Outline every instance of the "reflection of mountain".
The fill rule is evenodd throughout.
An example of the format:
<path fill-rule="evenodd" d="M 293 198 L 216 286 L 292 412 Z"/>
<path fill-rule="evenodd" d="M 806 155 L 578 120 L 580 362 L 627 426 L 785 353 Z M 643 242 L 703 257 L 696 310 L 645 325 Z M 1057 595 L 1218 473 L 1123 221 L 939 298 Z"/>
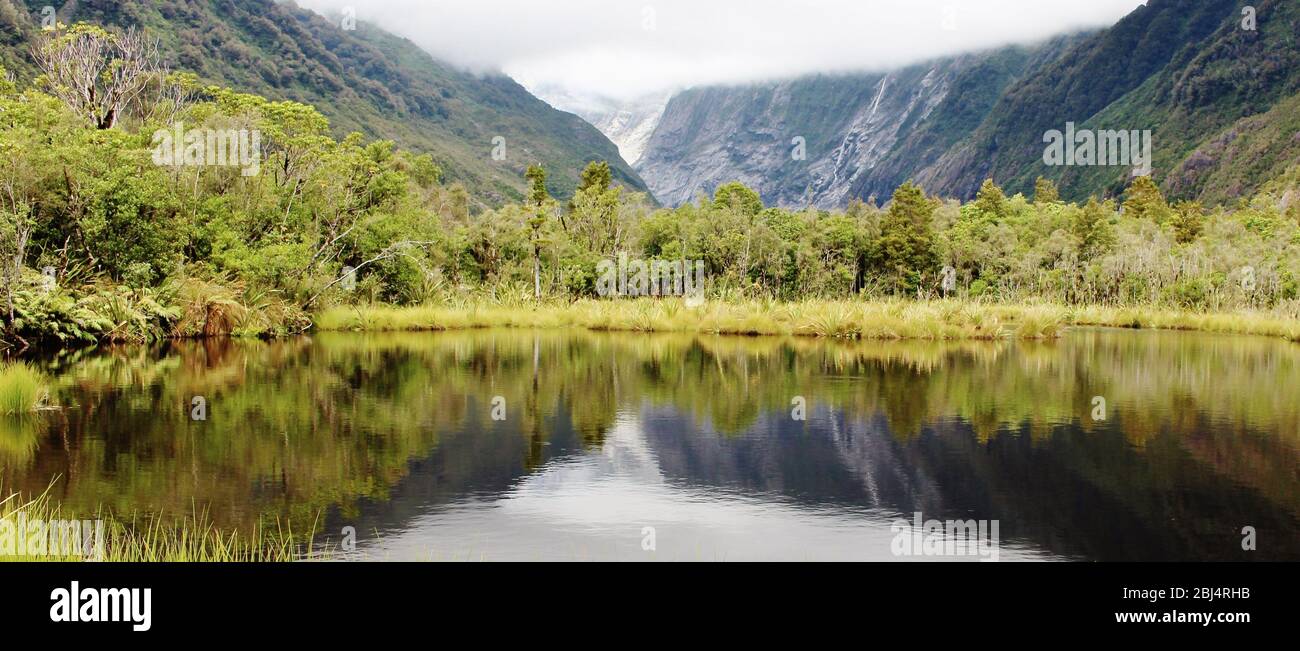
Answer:
<path fill-rule="evenodd" d="M 531 537 L 601 542 L 583 553 L 623 558 L 641 525 L 658 523 L 682 536 L 702 536 L 700 521 L 735 517 L 753 527 L 751 520 L 802 527 L 809 513 L 848 529 L 884 533 L 888 520 L 918 511 L 933 519 L 999 519 L 1003 541 L 1014 549 L 1042 549 L 1058 556 L 1104 560 L 1240 560 L 1238 527 L 1224 528 L 1222 522 L 1247 522 L 1274 540 L 1296 541 L 1296 515 L 1217 475 L 1204 473 L 1176 441 L 1162 437 L 1140 452 L 1126 442 L 1119 426 L 1093 432 L 1060 425 L 1047 441 L 1035 441 L 1026 428 L 981 444 L 972 428 L 959 421 L 940 422 L 909 442 L 898 441 L 881 419 L 849 419 L 840 411 L 824 411 L 797 425 L 780 414 L 765 414 L 742 436 L 727 436 L 672 409 L 646 405 L 637 418 L 622 417 L 598 451 L 584 452 L 562 415 L 555 419 L 553 455 L 530 474 L 519 461 L 521 437 L 498 430 L 449 436 L 429 460 L 417 462 L 386 504 L 374 504 L 372 515 L 340 520 L 383 532 L 379 554 L 418 555 L 423 545 L 444 555 L 475 546 L 506 556 L 520 551 L 519 541 L 486 541 L 470 536 L 506 528 Z M 1296 558 L 1296 548 L 1272 548 L 1268 558 Z M 747 557 L 756 550 L 738 541 L 732 557 Z M 808 541 L 805 550 L 837 548 Z"/>
<path fill-rule="evenodd" d="M 1118 427 L 1090 433 L 1062 425 L 1047 442 L 1034 442 L 1027 429 L 981 445 L 971 427 L 958 421 L 940 423 L 909 443 L 899 443 L 879 420 L 864 425 L 834 413 L 810 420 L 805 428 L 782 417 L 766 417 L 744 437 L 729 438 L 705 428 L 694 430 L 691 419 L 665 412 L 645 415 L 646 433 L 668 479 L 699 488 L 707 486 L 751 493 L 764 493 L 814 506 L 869 507 L 907 515 L 920 510 L 926 517 L 999 519 L 1004 540 L 1030 543 L 1059 555 L 1101 560 L 1184 559 L 1246 560 L 1238 543 L 1240 526 L 1222 527 L 1223 522 L 1249 524 L 1278 541 L 1294 541 L 1299 533 L 1295 514 L 1221 476 L 1197 471 L 1200 465 L 1174 440 L 1163 438 L 1142 452 L 1128 445 Z M 1290 542 L 1272 551 L 1282 558 L 1300 558 L 1300 551 Z"/>
<path fill-rule="evenodd" d="M 821 503 L 844 507 L 883 509 L 904 514 L 939 511 L 941 504 L 936 488 L 925 476 L 914 473 L 902 457 L 902 449 L 878 418 L 869 424 L 846 418 L 841 412 L 827 413 L 798 424 L 782 414 L 766 414 L 743 436 L 731 438 L 670 409 L 648 409 L 641 415 L 646 438 L 653 449 L 666 476 L 682 482 L 752 493 L 766 493 L 815 505 Z"/>
<path fill-rule="evenodd" d="M 260 518 L 288 518 L 301 530 L 326 512 L 325 533 L 353 525 L 369 545 L 376 530 L 404 552 L 420 547 L 584 558 L 638 556 L 641 527 L 661 528 L 663 553 L 672 558 L 877 558 L 891 519 L 917 511 L 938 519 L 999 519 L 1004 540 L 1025 550 L 1094 559 L 1238 559 L 1241 527 L 1257 527 L 1261 559 L 1300 559 L 1300 502 L 1296 474 L 1300 411 L 1291 388 L 1300 381 L 1300 349 L 1283 341 L 1193 334 L 1079 331 L 1056 343 L 888 343 L 573 333 L 477 332 L 418 335 L 328 336 L 293 341 L 180 343 L 157 350 L 126 348 L 47 361 L 55 403 L 68 406 L 19 435 L 0 428 L 0 485 L 33 493 L 61 476 L 54 493 L 69 512 L 185 513 L 196 503 L 210 509 L 219 527 L 242 527 Z M 191 423 L 186 406 L 195 394 L 208 397 L 209 420 Z M 808 397 L 809 421 L 795 424 L 788 415 L 791 395 Z M 1090 421 L 1092 395 L 1111 401 L 1107 422 Z M 509 417 L 499 423 L 488 416 L 493 397 L 504 397 Z"/>
<path fill-rule="evenodd" d="M 890 551 L 892 514 L 864 508 L 868 493 L 834 462 L 834 444 L 825 439 L 811 455 L 796 437 L 772 446 L 764 445 L 770 431 L 756 438 L 726 439 L 694 428 L 690 420 L 667 410 L 649 410 L 639 418 L 621 417 L 598 452 L 560 456 L 488 495 L 479 481 L 455 494 L 448 494 L 441 469 L 420 462 L 395 491 L 390 504 L 375 504 L 373 514 L 330 521 L 327 532 L 349 523 L 362 531 L 378 530 L 378 536 L 362 535 L 362 558 L 394 559 L 711 560 L 841 559 L 896 560 Z M 674 472 L 659 458 L 663 451 L 680 460 L 700 453 L 722 466 L 697 465 L 685 476 Z M 1039 557 L 1035 552 L 1016 545 L 1005 547 L 1002 558 L 1027 559 Z M 778 470 L 754 466 L 771 452 L 777 460 L 790 456 L 788 467 Z M 652 555 L 639 546 L 648 526 L 655 531 L 656 547 Z M 643 430 L 643 418 L 655 420 L 663 429 L 660 437 Z M 435 504 L 414 514 L 398 504 Z M 820 481 L 818 468 L 829 471 L 838 481 Z M 435 475 L 443 486 L 431 491 Z M 438 453 L 432 465 L 448 458 Z"/>

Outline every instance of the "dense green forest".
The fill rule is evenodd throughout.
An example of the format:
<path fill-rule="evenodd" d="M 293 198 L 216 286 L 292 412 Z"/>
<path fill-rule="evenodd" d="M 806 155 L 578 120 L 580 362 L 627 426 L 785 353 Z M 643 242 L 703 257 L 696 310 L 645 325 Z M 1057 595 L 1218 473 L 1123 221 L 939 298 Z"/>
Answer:
<path fill-rule="evenodd" d="M 169 73 L 155 59 L 148 35 L 81 25 L 43 34 L 35 49 L 42 73 L 32 84 L 0 84 L 0 258 L 3 262 L 3 336 L 7 342 L 125 340 L 224 334 L 277 335 L 307 330 L 315 311 L 338 304 L 420 305 L 477 296 L 486 301 L 566 301 L 596 297 L 597 265 L 622 253 L 641 260 L 703 261 L 711 299 L 939 298 L 945 266 L 954 269 L 956 296 L 989 301 L 1045 301 L 1062 304 L 1161 305 L 1208 312 L 1255 307 L 1293 318 L 1300 307 L 1300 204 L 1290 192 L 1298 173 L 1295 166 L 1251 201 L 1209 211 L 1194 203 L 1168 204 L 1149 178 L 1137 178 L 1118 201 L 1063 202 L 1052 182 L 1040 179 L 1033 197 L 1007 196 L 989 179 L 971 203 L 943 201 L 906 182 L 884 208 L 857 202 L 838 212 L 765 208 L 755 191 L 734 182 L 680 209 L 656 209 L 644 195 L 617 184 L 607 163 L 592 163 L 583 170 L 571 200 L 552 199 L 542 166 L 528 168 L 526 199 L 472 215 L 464 186 L 442 183 L 443 169 L 432 159 L 356 133 L 336 140 L 328 119 L 312 106 L 198 84 L 193 75 Z M 255 133 L 260 145 L 258 167 L 210 165 L 212 158 L 161 160 L 159 134 Z"/>

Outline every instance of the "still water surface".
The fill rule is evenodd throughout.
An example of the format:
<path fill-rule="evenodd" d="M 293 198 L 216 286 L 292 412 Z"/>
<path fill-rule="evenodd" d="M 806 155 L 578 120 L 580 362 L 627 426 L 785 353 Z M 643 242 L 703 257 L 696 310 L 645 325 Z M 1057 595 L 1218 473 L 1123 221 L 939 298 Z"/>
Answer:
<path fill-rule="evenodd" d="M 1300 346 L 1266 339 L 1183 333 L 1080 330 L 1056 342 L 862 343 L 696 336 L 505 331 L 385 335 L 324 335 L 281 342 L 190 342 L 69 353 L 40 362 L 55 379 L 54 400 L 63 409 L 27 419 L 0 419 L 0 488 L 33 492 L 55 482 L 52 495 L 70 511 L 176 515 L 204 509 L 223 527 L 247 528 L 259 520 L 319 528 L 336 544 L 344 527 L 356 527 L 358 546 L 347 558 L 390 560 L 967 560 L 971 557 L 895 556 L 893 522 L 915 519 L 998 521 L 1000 560 L 1300 560 Z M 1258 550 L 1242 551 L 1242 528 L 1256 529 Z M 206 421 L 190 418 L 195 395 L 206 399 Z"/>

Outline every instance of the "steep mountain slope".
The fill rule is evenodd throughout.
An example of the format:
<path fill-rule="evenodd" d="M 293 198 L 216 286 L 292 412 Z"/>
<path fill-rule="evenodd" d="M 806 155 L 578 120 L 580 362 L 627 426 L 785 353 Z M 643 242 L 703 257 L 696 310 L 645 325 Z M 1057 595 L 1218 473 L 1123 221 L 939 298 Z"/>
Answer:
<path fill-rule="evenodd" d="M 1034 74 L 1084 38 L 1085 34 L 1075 34 L 1055 38 L 1030 49 L 1011 48 L 975 58 L 955 76 L 947 94 L 927 119 L 910 127 L 906 135 L 888 155 L 861 182 L 850 189 L 850 196 L 864 198 L 875 197 L 886 198 L 899 186 L 936 161 L 973 132 L 988 118 L 1004 91 L 1015 84 L 1017 79 Z"/>
<path fill-rule="evenodd" d="M 82 21 L 118 26 L 141 25 L 161 41 L 163 55 L 174 68 L 195 72 L 206 81 L 273 98 L 312 103 L 328 116 L 339 135 L 357 130 L 371 137 L 392 139 L 412 150 L 432 153 L 452 181 L 463 181 L 472 194 L 490 205 L 522 196 L 524 167 L 538 161 L 549 169 L 551 190 L 562 197 L 572 193 L 583 165 L 592 160 L 608 160 L 618 182 L 641 191 L 645 184 L 620 157 L 616 147 L 596 129 L 574 115 L 554 109 L 502 74 L 474 75 L 438 61 L 408 41 L 361 22 L 351 31 L 310 11 L 271 0 L 68 0 L 59 6 L 59 20 L 66 23 Z M 32 30 L 46 0 L 0 0 L 0 23 L 8 34 Z M 31 69 L 21 60 L 27 55 L 22 39 L 0 38 L 0 61 L 21 73 Z M 496 137 L 504 138 L 506 158 L 501 162 L 492 158 Z"/>
<path fill-rule="evenodd" d="M 1036 48 L 1014 47 L 929 62 L 886 73 L 804 77 L 787 81 L 736 87 L 693 88 L 672 98 L 637 167 L 661 203 L 680 204 L 727 181 L 740 180 L 758 189 L 766 201 L 787 205 L 843 206 L 849 199 L 889 193 L 921 164 L 934 159 L 980 124 L 1004 88 L 1046 51 L 1056 51 L 1061 40 Z"/>
<path fill-rule="evenodd" d="M 758 188 L 767 201 L 790 205 L 841 206 L 852 199 L 884 198 L 909 177 L 933 193 L 969 199 L 990 176 L 1009 190 L 1030 193 L 1039 175 L 1057 181 L 1066 199 L 1118 194 L 1131 181 L 1132 165 L 1050 166 L 1044 163 L 1044 134 L 1072 122 L 1081 130 L 1152 130 L 1154 177 L 1172 198 L 1223 204 L 1252 193 L 1300 161 L 1300 1 L 1261 0 L 1252 4 L 1257 24 L 1250 30 L 1240 4 L 1231 0 L 1151 0 L 1108 29 L 1056 39 L 1034 48 L 1011 48 L 932 62 L 889 73 L 805 78 L 785 82 L 734 88 L 696 88 L 674 97 L 637 168 L 661 201 L 677 205 L 726 181 L 739 180 Z M 807 139 L 807 162 L 791 159 L 792 137 Z"/>
<path fill-rule="evenodd" d="M 989 175 L 1013 190 L 1029 190 L 1038 174 L 1060 181 L 1066 197 L 1080 198 L 1094 192 L 1116 192 L 1129 181 L 1128 167 L 1050 167 L 1042 164 L 1044 132 L 1074 122 L 1082 129 L 1152 129 L 1154 138 L 1155 178 L 1176 195 L 1219 201 L 1230 198 L 1230 191 L 1201 192 L 1196 178 L 1229 165 L 1229 160 L 1211 159 L 1218 133 L 1242 118 L 1268 112 L 1277 101 L 1294 93 L 1298 68 L 1296 2 L 1265 0 L 1254 4 L 1258 14 L 1258 31 L 1243 29 L 1239 3 L 1228 0 L 1152 0 L 1111 27 L 1071 49 L 1057 61 L 1011 87 L 975 135 L 916 177 L 923 183 L 956 195 L 969 196 Z M 1189 161 L 1191 151 L 1203 142 L 1209 148 Z M 1252 178 L 1238 189 L 1256 186 L 1268 178 Z"/>
<path fill-rule="evenodd" d="M 1251 194 L 1300 160 L 1300 3 L 1282 0 L 1267 0 L 1253 4 L 1257 14 L 1257 30 L 1242 29 L 1240 14 L 1233 13 L 1216 31 L 1193 48 L 1185 49 L 1162 71 L 1137 90 L 1103 110 L 1090 123 L 1148 123 L 1155 133 L 1155 170 L 1164 187 L 1171 195 L 1208 202 L 1228 202 Z M 1099 186 L 1108 179 L 1081 177 L 1085 184 Z"/>

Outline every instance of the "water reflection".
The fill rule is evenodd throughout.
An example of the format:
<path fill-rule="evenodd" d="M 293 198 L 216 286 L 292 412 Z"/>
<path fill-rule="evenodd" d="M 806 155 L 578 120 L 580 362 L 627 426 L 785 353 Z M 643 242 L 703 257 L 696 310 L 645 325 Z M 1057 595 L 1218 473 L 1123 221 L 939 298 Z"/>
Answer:
<path fill-rule="evenodd" d="M 1300 346 L 1263 339 L 1180 333 L 1079 331 L 1058 342 L 885 343 L 581 333 L 480 331 L 468 333 L 322 336 L 282 342 L 194 342 L 70 353 L 40 361 L 56 379 L 54 398 L 64 409 L 34 418 L 0 420 L 0 480 L 6 490 L 39 491 L 57 476 L 53 494 L 69 509 L 89 514 L 102 507 L 120 514 L 182 514 L 205 508 L 221 527 L 241 527 L 276 518 L 336 534 L 346 525 L 358 529 L 363 557 L 401 559 L 890 559 L 890 522 L 922 511 L 926 518 L 999 520 L 1003 558 L 1251 560 L 1300 558 L 1298 481 Z M 1258 530 L 1259 550 L 1241 550 L 1241 528 Z M 194 395 L 207 400 L 207 421 L 189 418 Z M 807 421 L 791 418 L 794 397 L 807 400 Z M 1094 397 L 1106 399 L 1106 420 L 1093 421 Z M 491 418 L 499 396 L 506 420 Z M 642 549 L 652 529 L 655 550 Z"/>

